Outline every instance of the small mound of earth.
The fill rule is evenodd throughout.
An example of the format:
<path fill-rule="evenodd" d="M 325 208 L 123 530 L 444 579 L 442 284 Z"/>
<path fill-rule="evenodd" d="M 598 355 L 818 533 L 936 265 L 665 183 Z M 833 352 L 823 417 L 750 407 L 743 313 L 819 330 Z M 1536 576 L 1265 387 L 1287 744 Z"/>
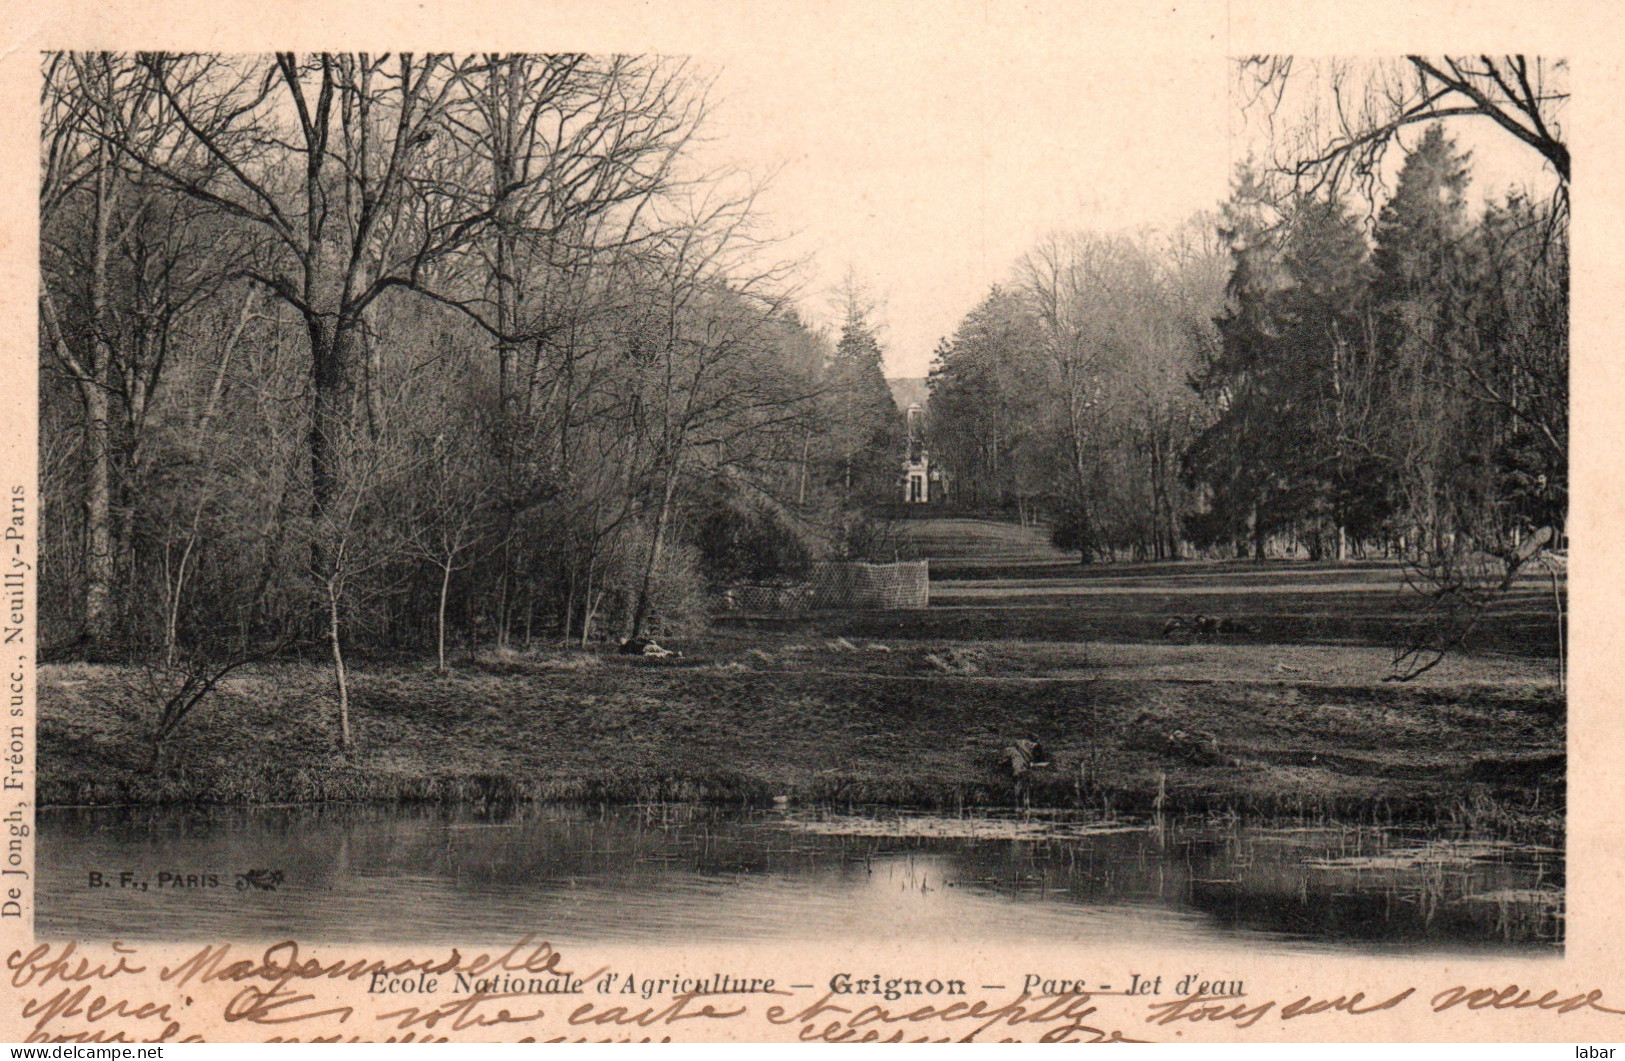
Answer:
<path fill-rule="evenodd" d="M 954 647 L 941 652 L 926 653 L 925 662 L 934 669 L 943 673 L 958 675 L 974 675 L 982 673 L 987 669 L 988 654 L 980 650 Z"/>

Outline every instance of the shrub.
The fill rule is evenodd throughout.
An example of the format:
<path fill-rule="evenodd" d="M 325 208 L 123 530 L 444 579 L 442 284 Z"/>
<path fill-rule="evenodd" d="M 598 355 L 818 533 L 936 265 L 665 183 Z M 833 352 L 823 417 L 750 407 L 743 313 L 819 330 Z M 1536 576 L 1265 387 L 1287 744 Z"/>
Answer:
<path fill-rule="evenodd" d="M 765 584 L 804 577 L 811 560 L 811 553 L 806 543 L 786 518 L 777 512 L 720 501 L 707 505 L 695 528 L 695 554 L 706 580 L 714 587 L 748 584 Z"/>

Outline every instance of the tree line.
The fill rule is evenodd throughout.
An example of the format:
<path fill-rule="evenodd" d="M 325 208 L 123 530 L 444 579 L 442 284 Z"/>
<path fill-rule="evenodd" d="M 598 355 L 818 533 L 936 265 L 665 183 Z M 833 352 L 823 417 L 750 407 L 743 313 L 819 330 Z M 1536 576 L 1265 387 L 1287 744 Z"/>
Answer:
<path fill-rule="evenodd" d="M 932 376 L 931 438 L 961 505 L 1042 515 L 1057 541 L 1083 558 L 1300 555 L 1318 559 L 1380 554 L 1408 559 L 1429 572 L 1455 571 L 1472 556 L 1512 557 L 1563 535 L 1568 485 L 1568 217 L 1565 195 L 1543 202 L 1514 191 L 1474 212 L 1467 202 L 1472 163 L 1437 120 L 1408 149 L 1390 195 L 1364 217 L 1336 181 L 1282 181 L 1279 174 L 1242 166 L 1218 217 L 1197 219 L 1169 239 L 1067 235 L 1048 239 L 1019 262 L 1012 284 L 995 288 L 940 347 Z"/>
<path fill-rule="evenodd" d="M 694 147 L 706 121 L 706 85 L 681 62 L 647 56 L 57 53 L 44 58 L 40 197 L 41 639 L 49 653 L 162 661 L 231 660 L 294 646 L 331 655 L 344 705 L 346 652 L 434 649 L 443 668 L 451 645 L 655 634 L 696 622 L 709 588 L 743 578 L 779 576 L 819 556 L 857 556 L 873 546 L 861 509 L 881 489 L 878 453 L 898 432 L 868 319 L 855 301 L 838 338 L 804 322 L 741 176 L 703 170 Z"/>

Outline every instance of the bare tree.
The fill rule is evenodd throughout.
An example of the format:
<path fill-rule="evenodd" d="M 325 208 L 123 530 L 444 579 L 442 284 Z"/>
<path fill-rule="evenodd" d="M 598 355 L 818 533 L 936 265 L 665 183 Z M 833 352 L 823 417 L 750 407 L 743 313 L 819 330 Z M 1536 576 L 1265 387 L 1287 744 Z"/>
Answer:
<path fill-rule="evenodd" d="M 255 228 L 263 236 L 264 255 L 242 273 L 264 285 L 300 313 L 308 333 L 314 399 L 310 443 L 313 513 L 319 521 L 338 488 L 334 442 L 349 421 L 347 395 L 371 391 L 355 360 L 364 343 L 366 312 L 385 289 L 416 284 L 427 266 L 461 243 L 483 216 L 451 216 L 444 196 L 419 181 L 448 99 L 463 82 L 463 70 L 446 56 L 296 55 L 284 52 L 267 61 L 153 54 L 139 58 L 166 121 L 173 123 L 218 165 L 219 177 L 206 183 L 133 144 L 118 145 L 134 162 L 178 189 Z"/>
<path fill-rule="evenodd" d="M 52 422 L 76 427 L 55 465 L 99 514 L 71 532 L 93 601 L 135 599 L 115 579 L 133 572 L 162 599 L 151 621 L 171 666 L 192 655 L 211 614 L 236 626 L 240 645 L 269 630 L 323 631 L 339 683 L 340 731 L 348 729 L 346 654 L 353 638 L 392 639 L 413 622 L 399 606 L 414 598 L 432 604 L 440 663 L 461 596 L 469 627 L 529 628 L 539 603 L 557 597 L 567 637 L 606 624 L 641 627 L 662 612 L 662 580 L 697 585 L 686 514 L 702 486 L 728 479 L 734 491 L 809 493 L 804 470 L 815 432 L 816 364 L 792 366 L 783 337 L 781 270 L 752 262 L 751 195 L 725 174 L 695 172 L 683 159 L 705 113 L 704 89 L 679 61 L 639 56 L 243 55 L 60 55 L 45 142 L 42 214 L 80 257 L 47 274 L 40 307 L 55 395 L 76 394 L 84 417 L 53 407 Z M 406 402 L 449 410 L 433 434 L 493 456 L 473 470 L 431 445 L 422 416 L 399 423 Z M 120 492 L 140 500 L 139 555 L 118 554 Z M 144 432 L 152 441 L 127 446 L 151 473 L 119 475 L 119 440 Z M 176 326 L 143 334 L 134 322 L 162 311 Z M 448 501 L 434 518 L 406 503 L 437 494 Z M 96 279 L 115 299 L 97 322 Z"/>
<path fill-rule="evenodd" d="M 518 530 L 539 504 L 566 488 L 582 391 L 600 381 L 591 370 L 581 371 L 599 317 L 620 313 L 634 284 L 626 271 L 657 245 L 668 227 L 655 208 L 681 184 L 675 174 L 677 162 L 704 118 L 704 92 L 679 61 L 634 56 L 486 55 L 468 69 L 468 90 L 449 108 L 445 127 L 457 153 L 443 164 L 442 184 L 465 195 L 464 213 L 487 218 L 472 234 L 466 251 L 449 260 L 442 278 L 419 286 L 474 321 L 493 339 L 497 357 L 497 414 L 492 420 L 499 509 L 502 517 L 496 635 L 506 645 L 516 615 L 530 616 L 536 602 L 518 570 L 536 557 L 537 546 Z"/>
<path fill-rule="evenodd" d="M 349 676 L 344 647 L 345 633 L 351 614 L 379 592 L 381 587 L 367 584 L 367 577 L 392 565 L 408 549 L 398 508 L 400 487 L 420 461 L 387 435 L 375 440 L 362 431 L 352 430 L 340 439 L 335 469 L 343 472 L 339 489 L 313 529 L 312 538 L 325 543 L 320 565 L 309 572 L 316 586 L 324 619 L 324 635 L 334 669 L 341 748 L 348 749 L 352 746 Z"/>
<path fill-rule="evenodd" d="M 1566 60 L 1516 55 L 1487 56 L 1409 56 L 1389 61 L 1308 60 L 1278 56 L 1254 56 L 1237 61 L 1238 86 L 1244 111 L 1265 121 L 1276 151 L 1275 169 L 1307 191 L 1360 185 L 1370 191 L 1381 184 L 1381 169 L 1388 149 L 1410 125 L 1475 118 L 1487 119 L 1546 160 L 1559 177 L 1559 196 L 1566 196 L 1572 162 L 1560 119 L 1569 97 Z"/>
<path fill-rule="evenodd" d="M 126 676 L 126 694 L 145 710 L 147 716 L 149 749 L 148 770 L 160 774 L 169 764 L 168 752 L 187 721 L 194 718 L 220 683 L 242 668 L 272 658 L 289 646 L 285 640 L 256 648 L 216 646 L 207 651 L 190 652 L 158 662 L 149 661 Z"/>
<path fill-rule="evenodd" d="M 633 426 L 649 443 L 653 476 L 650 490 L 649 542 L 628 624 L 628 637 L 640 636 L 649 617 L 655 573 L 663 559 L 679 484 L 695 457 L 711 460 L 745 430 L 760 431 L 764 426 L 758 414 L 770 409 L 787 424 L 794 416 L 795 399 L 763 392 L 751 385 L 759 376 L 744 370 L 768 344 L 768 323 L 783 299 L 774 288 L 783 271 L 775 266 L 748 276 L 743 268 L 757 247 L 750 231 L 754 194 L 703 205 L 704 214 L 671 235 L 650 262 L 655 267 L 647 293 L 653 311 L 646 322 L 647 349 L 636 357 L 641 386 Z"/>
<path fill-rule="evenodd" d="M 580 55 L 488 55 L 469 68 L 470 88 L 447 113 L 448 134 L 457 141 L 470 177 L 465 215 L 485 218 L 471 247 L 481 255 L 488 283 L 482 292 L 458 296 L 440 292 L 494 335 L 498 348 L 500 407 L 511 431 L 542 364 L 520 365 L 526 348 L 538 356 L 573 324 L 596 266 L 659 237 L 650 205 L 673 187 L 675 164 L 704 118 L 704 93 L 688 79 L 682 63 L 635 57 L 594 58 Z"/>
<path fill-rule="evenodd" d="M 1421 608 L 1408 626 L 1407 638 L 1393 653 L 1392 672 L 1384 681 L 1408 682 L 1437 666 L 1446 656 L 1464 646 L 1494 604 L 1502 600 L 1525 573 L 1529 565 L 1553 539 L 1552 527 L 1544 527 L 1517 540 L 1508 538 L 1497 541 L 1462 534 L 1467 547 L 1459 548 L 1452 541 L 1428 553 L 1407 569 L 1408 585 L 1418 596 Z M 1552 572 L 1554 595 L 1558 602 L 1558 647 L 1560 674 L 1562 669 L 1562 616 L 1561 595 L 1557 593 L 1557 574 Z"/>
<path fill-rule="evenodd" d="M 1125 246 L 1112 240 L 1080 235 L 1048 237 L 1017 266 L 1023 289 L 1036 309 L 1041 326 L 1044 353 L 1061 389 L 1057 423 L 1071 480 L 1068 489 L 1074 542 L 1084 562 L 1096 551 L 1095 514 L 1091 511 L 1092 483 L 1095 471 L 1089 449 L 1100 437 L 1099 413 L 1105 394 L 1105 379 L 1113 353 L 1107 324 L 1112 300 L 1116 297 L 1115 277 Z"/>
<path fill-rule="evenodd" d="M 466 440 L 455 437 L 456 427 L 449 425 L 427 443 L 427 453 L 420 458 L 419 491 L 405 548 L 434 566 L 439 576 L 435 628 L 438 673 L 447 674 L 446 639 L 447 606 L 453 574 L 468 567 L 473 561 L 472 552 L 488 534 L 487 519 L 495 502 L 492 478 Z"/>
<path fill-rule="evenodd" d="M 215 370 L 188 444 L 188 458 L 199 470 L 189 513 L 179 526 L 162 535 L 162 566 L 164 585 L 162 651 L 166 666 L 174 665 L 180 642 L 180 618 L 190 581 L 195 573 L 197 555 L 203 542 L 205 515 L 219 487 L 214 472 L 218 457 L 214 429 L 232 365 L 233 356 L 254 314 L 258 296 L 257 288 L 250 286 L 244 292 L 235 324 L 222 342 Z"/>
<path fill-rule="evenodd" d="M 111 262 L 124 231 L 139 219 L 142 209 L 123 172 L 115 143 L 122 136 L 139 137 L 156 151 L 151 141 L 161 136 L 156 123 L 141 120 L 149 108 L 131 64 L 105 56 L 51 56 L 46 65 L 41 199 L 42 237 L 41 331 L 53 356 L 76 387 L 83 414 L 85 476 L 85 548 L 82 641 L 99 651 L 111 633 L 114 572 L 111 405 L 118 356 L 109 306 Z M 85 199 L 82 210 L 89 215 L 89 232 L 61 232 L 63 220 Z M 80 326 L 75 328 L 60 305 L 70 297 L 81 303 Z"/>

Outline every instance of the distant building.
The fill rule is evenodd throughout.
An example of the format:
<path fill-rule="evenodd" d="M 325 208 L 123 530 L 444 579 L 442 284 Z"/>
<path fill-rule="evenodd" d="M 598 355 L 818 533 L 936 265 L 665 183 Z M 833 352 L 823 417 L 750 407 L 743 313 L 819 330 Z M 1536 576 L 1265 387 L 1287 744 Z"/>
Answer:
<path fill-rule="evenodd" d="M 903 502 L 913 504 L 927 504 L 944 499 L 944 484 L 940 469 L 932 467 L 929 453 L 925 446 L 925 419 L 929 393 L 925 379 L 888 379 L 894 400 L 906 418 L 906 451 L 903 462 Z"/>
<path fill-rule="evenodd" d="M 924 410 L 919 404 L 912 404 L 906 409 L 907 425 L 907 452 L 904 463 L 905 485 L 904 501 L 910 503 L 929 503 L 931 499 L 930 470 L 929 455 L 923 445 L 923 428 Z"/>

